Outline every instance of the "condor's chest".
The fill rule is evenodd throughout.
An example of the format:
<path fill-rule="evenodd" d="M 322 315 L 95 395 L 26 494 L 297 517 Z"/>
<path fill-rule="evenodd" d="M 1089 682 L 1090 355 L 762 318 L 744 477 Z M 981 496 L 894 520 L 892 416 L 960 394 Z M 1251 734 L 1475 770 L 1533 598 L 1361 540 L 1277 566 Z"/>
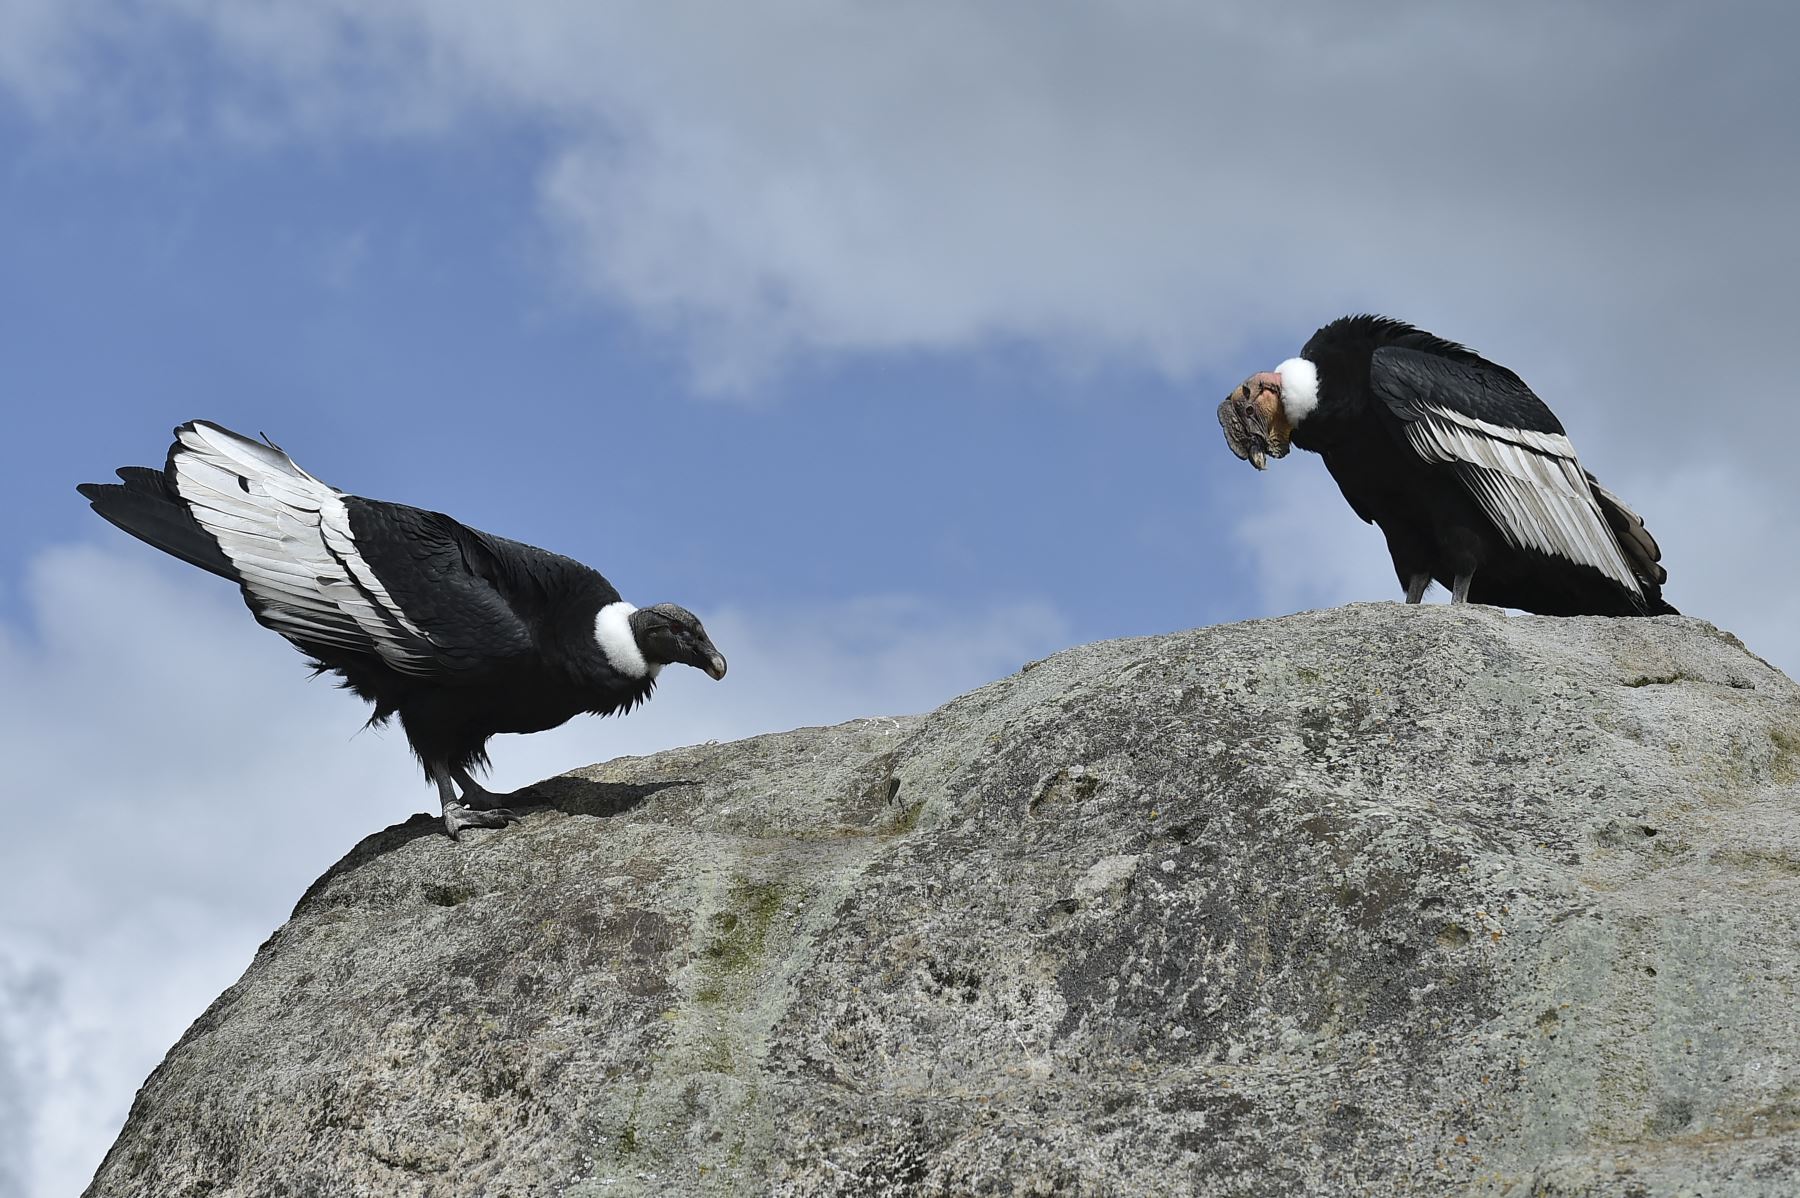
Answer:
<path fill-rule="evenodd" d="M 1393 431 L 1380 421 L 1372 420 L 1355 425 L 1331 429 L 1332 437 L 1317 438 L 1325 444 L 1307 444 L 1296 431 L 1295 444 L 1318 451 L 1347 500 L 1364 520 L 1377 522 L 1417 511 L 1422 500 L 1442 488 L 1457 492 L 1459 485 L 1452 474 L 1440 467 L 1424 462 L 1403 445 Z"/>

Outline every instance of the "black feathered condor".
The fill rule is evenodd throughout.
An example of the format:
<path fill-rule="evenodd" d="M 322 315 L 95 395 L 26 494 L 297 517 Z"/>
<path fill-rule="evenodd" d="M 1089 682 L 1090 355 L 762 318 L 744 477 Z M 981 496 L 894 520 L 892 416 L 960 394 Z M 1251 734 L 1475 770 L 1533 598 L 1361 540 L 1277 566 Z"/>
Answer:
<path fill-rule="evenodd" d="M 1516 374 L 1463 347 L 1391 318 L 1357 314 L 1319 328 L 1296 357 L 1249 377 L 1217 409 L 1228 447 L 1259 470 L 1294 445 L 1318 453 L 1357 516 L 1382 528 L 1407 603 L 1418 603 L 1433 579 L 1451 590 L 1453 602 L 1473 601 L 1550 615 L 1638 616 L 1676 613 L 1660 594 L 1666 579 L 1659 548 L 1640 517 L 1582 468 L 1559 420 Z"/>
<path fill-rule="evenodd" d="M 469 771 L 487 765 L 486 741 L 498 732 L 527 733 L 555 727 L 577 714 L 625 713 L 649 697 L 663 665 L 682 663 L 723 679 L 727 664 L 693 613 L 673 604 L 634 608 L 601 574 L 567 557 L 472 529 L 441 513 L 346 494 L 306 473 L 273 443 L 256 442 L 210 422 L 194 421 L 178 427 L 164 468 L 120 467 L 121 484 L 83 484 L 78 488 L 101 516 L 137 538 L 237 584 L 256 621 L 281 635 L 375 708 L 371 724 L 398 715 L 410 745 L 438 790 L 446 830 L 455 839 L 465 827 L 500 827 L 519 818 L 500 797 L 481 788 Z"/>

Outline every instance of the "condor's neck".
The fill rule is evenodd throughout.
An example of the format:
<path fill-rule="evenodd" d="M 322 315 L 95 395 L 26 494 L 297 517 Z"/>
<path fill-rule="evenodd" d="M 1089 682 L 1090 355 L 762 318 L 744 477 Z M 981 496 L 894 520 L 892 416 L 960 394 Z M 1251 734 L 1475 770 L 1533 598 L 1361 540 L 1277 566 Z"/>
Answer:
<path fill-rule="evenodd" d="M 1366 419 L 1370 395 L 1368 383 L 1372 348 L 1366 351 L 1309 353 L 1317 372 L 1316 402 L 1293 427 L 1292 442 L 1299 448 L 1324 453 L 1364 434 L 1371 426 Z"/>
<path fill-rule="evenodd" d="M 614 591 L 585 594 L 559 614 L 554 635 L 546 638 L 545 657 L 560 669 L 568 685 L 581 694 L 598 696 L 587 708 L 598 714 L 610 714 L 613 695 L 631 695 L 625 710 L 646 698 L 661 667 L 645 661 L 629 619 L 636 608 L 617 599 Z"/>
<path fill-rule="evenodd" d="M 592 715 L 603 716 L 627 713 L 650 698 L 656 683 L 654 675 L 630 681 L 627 685 L 596 689 L 591 694 L 587 712 Z"/>

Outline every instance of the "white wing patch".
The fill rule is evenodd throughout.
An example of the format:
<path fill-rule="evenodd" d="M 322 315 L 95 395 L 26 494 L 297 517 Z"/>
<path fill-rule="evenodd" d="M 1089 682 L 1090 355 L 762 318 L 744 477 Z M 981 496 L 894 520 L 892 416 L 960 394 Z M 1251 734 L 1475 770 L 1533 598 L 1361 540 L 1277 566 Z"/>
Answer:
<path fill-rule="evenodd" d="M 1423 460 L 1477 467 L 1461 474 L 1477 501 L 1511 544 L 1592 567 L 1638 595 L 1643 591 L 1600 509 L 1567 436 L 1500 426 L 1432 404 L 1422 405 L 1424 415 L 1403 425 L 1409 445 Z"/>
<path fill-rule="evenodd" d="M 429 674 L 437 668 L 426 634 L 402 613 L 357 548 L 341 493 L 305 472 L 281 451 L 212 426 L 197 424 L 179 429 L 179 447 L 172 456 L 177 490 L 200 524 L 214 536 L 258 603 L 261 622 L 294 641 L 327 645 L 360 653 L 376 652 L 389 666 L 409 674 Z"/>

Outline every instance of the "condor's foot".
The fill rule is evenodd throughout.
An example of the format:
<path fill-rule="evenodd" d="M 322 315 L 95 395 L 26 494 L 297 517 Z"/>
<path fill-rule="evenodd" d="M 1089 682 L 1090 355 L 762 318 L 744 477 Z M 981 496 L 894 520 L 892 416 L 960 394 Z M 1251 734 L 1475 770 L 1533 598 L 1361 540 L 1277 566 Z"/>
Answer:
<path fill-rule="evenodd" d="M 489 811 L 541 804 L 543 800 L 534 796 L 529 787 L 514 792 L 499 794 L 489 791 L 478 783 L 466 770 L 452 770 L 451 774 L 461 792 L 460 804 L 477 811 Z"/>
<path fill-rule="evenodd" d="M 461 831 L 468 828 L 500 828 L 519 821 L 523 818 L 520 814 L 503 807 L 476 809 L 461 803 L 450 803 L 443 807 L 443 818 L 447 833 L 454 839 L 460 840 Z"/>
<path fill-rule="evenodd" d="M 460 840 L 461 831 L 468 828 L 499 828 L 521 820 L 521 816 L 504 805 L 504 797 L 488 792 L 472 781 L 465 771 L 438 767 L 430 771 L 439 791 L 442 815 L 447 833 L 454 839 Z M 464 791 L 460 798 L 456 792 L 459 781 Z"/>

